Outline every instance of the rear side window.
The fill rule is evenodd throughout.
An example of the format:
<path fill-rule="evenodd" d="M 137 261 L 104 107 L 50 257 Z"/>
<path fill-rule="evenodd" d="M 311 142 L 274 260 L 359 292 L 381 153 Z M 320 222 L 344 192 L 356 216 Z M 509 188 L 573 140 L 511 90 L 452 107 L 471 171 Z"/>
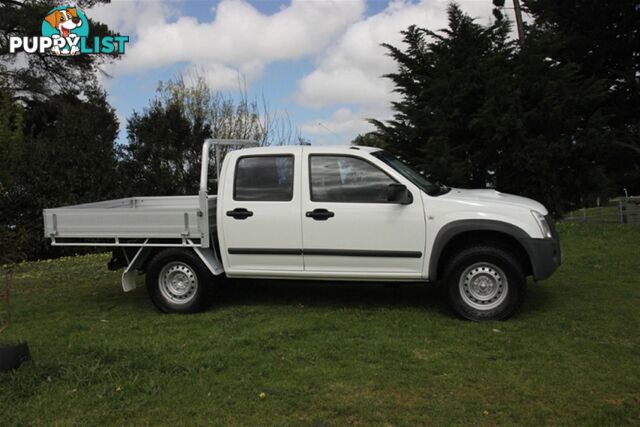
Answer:
<path fill-rule="evenodd" d="M 388 203 L 387 197 L 388 185 L 397 182 L 375 166 L 364 160 L 358 158 L 346 156 L 332 156 L 312 155 L 310 159 L 311 200 L 317 202 L 375 203 Z"/>
<path fill-rule="evenodd" d="M 294 160 L 293 156 L 287 155 L 280 156 L 249 156 L 240 158 L 237 163 L 236 168 L 234 186 L 234 200 L 241 201 L 290 201 L 293 197 L 293 178 Z"/>

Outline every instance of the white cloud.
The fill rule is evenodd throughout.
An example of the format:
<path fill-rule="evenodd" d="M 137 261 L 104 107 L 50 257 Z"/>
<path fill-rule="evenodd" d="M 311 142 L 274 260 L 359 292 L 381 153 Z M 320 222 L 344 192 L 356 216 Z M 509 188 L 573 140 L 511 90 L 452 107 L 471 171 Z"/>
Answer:
<path fill-rule="evenodd" d="M 326 69 L 319 68 L 301 80 L 299 90 L 294 97 L 301 105 L 312 107 L 319 107 L 340 104 L 352 104 L 365 105 L 371 102 L 375 103 L 386 102 L 390 100 L 393 87 L 392 82 L 382 79 L 380 74 L 352 65 Z"/>
<path fill-rule="evenodd" d="M 367 117 L 355 112 L 348 108 L 340 108 L 333 113 L 329 118 L 320 118 L 311 122 L 306 123 L 301 126 L 301 131 L 307 134 L 315 135 L 336 134 L 350 134 L 356 132 L 370 131 L 372 127 L 365 121 Z"/>
<path fill-rule="evenodd" d="M 395 97 L 392 93 L 393 83 L 381 76 L 395 71 L 396 63 L 386 55 L 386 49 L 380 45 L 385 42 L 398 47 L 402 41 L 401 31 L 413 24 L 435 30 L 443 28 L 447 25 L 446 9 L 449 2 L 444 0 L 423 0 L 418 3 L 414 3 L 404 0 L 393 0 L 384 11 L 353 24 L 336 44 L 328 48 L 319 62 L 318 68 L 300 80 L 295 98 L 302 106 L 319 107 L 345 103 L 362 105 L 387 104 Z M 459 2 L 464 10 L 472 16 L 479 17 L 481 22 L 486 21 L 491 14 L 492 6 L 490 1 L 464 0 Z"/>
<path fill-rule="evenodd" d="M 212 10 L 215 18 L 209 22 L 201 22 L 196 18 L 180 15 L 174 11 L 171 4 L 157 7 L 149 2 L 115 2 L 110 5 L 94 9 L 93 16 L 111 25 L 118 31 L 136 33 L 135 42 L 131 43 L 124 57 L 110 66 L 108 71 L 116 75 L 139 73 L 151 69 L 183 62 L 206 72 L 215 88 L 227 88 L 231 80 L 237 80 L 237 73 L 244 74 L 248 81 L 259 76 L 265 66 L 272 61 L 295 59 L 319 53 L 336 37 L 343 33 L 346 28 L 361 17 L 365 8 L 364 0 L 343 1 L 339 0 L 310 1 L 296 0 L 272 15 L 266 15 L 244 0 L 223 0 Z"/>
<path fill-rule="evenodd" d="M 179 2 L 162 2 L 151 0 L 138 1 L 124 0 L 115 0 L 110 3 L 97 3 L 88 13 L 91 19 L 104 23 L 111 29 L 125 35 L 134 34 L 138 29 L 151 26 L 160 25 L 165 22 L 168 17 L 176 14 Z"/>
<path fill-rule="evenodd" d="M 187 84 L 195 83 L 198 78 L 203 78 L 211 89 L 218 90 L 236 90 L 243 87 L 244 83 L 253 81 L 262 73 L 264 66 L 257 62 L 244 64 L 238 68 L 229 67 L 216 62 L 192 64 L 185 68 L 182 74 Z"/>
<path fill-rule="evenodd" d="M 348 144 L 353 140 L 356 135 L 366 133 L 375 129 L 366 119 L 373 118 L 384 120 L 391 118 L 391 111 L 386 107 L 381 109 L 371 108 L 360 108 L 354 109 L 345 107 L 341 107 L 327 117 L 320 117 L 305 123 L 300 126 L 300 131 L 302 135 L 310 138 L 312 142 L 322 144 Z"/>

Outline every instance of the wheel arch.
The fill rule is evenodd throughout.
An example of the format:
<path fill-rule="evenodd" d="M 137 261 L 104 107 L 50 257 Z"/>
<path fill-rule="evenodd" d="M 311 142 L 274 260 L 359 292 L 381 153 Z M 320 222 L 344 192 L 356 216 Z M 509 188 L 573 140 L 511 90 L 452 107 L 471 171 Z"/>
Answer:
<path fill-rule="evenodd" d="M 180 249 L 186 251 L 193 251 L 200 258 L 203 263 L 214 276 L 218 276 L 224 272 L 221 261 L 220 261 L 214 248 L 186 247 L 151 247 L 145 257 L 138 269 L 140 272 L 145 272 L 150 261 L 159 253 L 171 249 Z"/>
<path fill-rule="evenodd" d="M 479 244 L 493 244 L 512 251 L 521 263 L 526 275 L 531 275 L 533 271 L 531 258 L 526 246 L 522 244 L 522 239 L 528 239 L 529 235 L 519 227 L 502 221 L 469 219 L 454 221 L 442 227 L 436 236 L 430 258 L 428 272 L 430 281 L 435 281 L 439 279 L 447 261 L 455 253 L 463 248 Z"/>
<path fill-rule="evenodd" d="M 108 264 L 109 270 L 115 270 L 125 267 L 122 277 L 122 286 L 124 291 L 128 292 L 133 290 L 137 287 L 136 280 L 137 273 L 146 273 L 150 262 L 159 254 L 165 251 L 178 249 L 184 252 L 191 252 L 195 253 L 209 272 L 215 276 L 223 275 L 224 269 L 218 257 L 214 247 L 205 248 L 197 247 L 169 247 L 154 246 L 150 247 L 142 247 L 120 248 L 114 250 L 112 258 Z"/>

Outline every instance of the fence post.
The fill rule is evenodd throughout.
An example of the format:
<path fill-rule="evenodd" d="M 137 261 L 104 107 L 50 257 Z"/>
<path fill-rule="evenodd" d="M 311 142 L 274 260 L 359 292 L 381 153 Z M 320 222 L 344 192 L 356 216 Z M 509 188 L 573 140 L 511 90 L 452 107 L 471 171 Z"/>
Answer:
<path fill-rule="evenodd" d="M 623 223 L 622 214 L 622 198 L 620 198 L 619 201 L 619 220 L 621 224 Z"/>
<path fill-rule="evenodd" d="M 620 199 L 620 212 L 621 224 L 627 224 L 628 221 L 626 209 L 627 207 L 623 199 Z"/>

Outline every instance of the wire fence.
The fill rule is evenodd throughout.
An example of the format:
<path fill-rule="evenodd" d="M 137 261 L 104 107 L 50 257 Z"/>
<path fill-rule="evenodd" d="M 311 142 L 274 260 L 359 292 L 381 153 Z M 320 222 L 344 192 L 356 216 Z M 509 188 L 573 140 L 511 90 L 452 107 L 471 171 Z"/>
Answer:
<path fill-rule="evenodd" d="M 620 216 L 622 224 L 640 224 L 640 197 L 629 197 L 631 198 L 621 199 L 620 202 Z"/>
<path fill-rule="evenodd" d="M 640 196 L 634 197 L 623 197 L 618 200 L 612 201 L 610 205 L 598 207 L 580 209 L 572 212 L 562 219 L 562 221 L 588 223 L 607 223 L 630 224 L 640 224 Z"/>

